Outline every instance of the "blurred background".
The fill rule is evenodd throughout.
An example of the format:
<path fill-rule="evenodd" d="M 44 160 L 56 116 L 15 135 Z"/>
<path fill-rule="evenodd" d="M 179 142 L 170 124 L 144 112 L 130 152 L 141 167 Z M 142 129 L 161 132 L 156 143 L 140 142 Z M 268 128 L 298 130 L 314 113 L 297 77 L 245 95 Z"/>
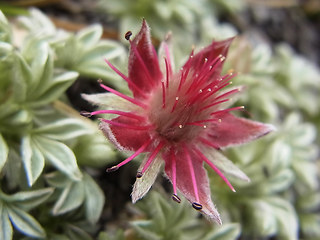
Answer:
<path fill-rule="evenodd" d="M 234 239 L 247 240 L 320 240 L 319 146 L 320 114 L 320 0 L 314 0 L 0 0 L 0 92 L 0 239 L 114 240 L 135 239 L 160 240 L 230 240 Z M 106 168 L 126 157 L 123 153 L 117 152 L 99 131 L 95 119 L 85 119 L 79 115 L 79 111 L 96 109 L 81 98 L 81 94 L 104 92 L 96 82 L 100 77 L 106 84 L 129 95 L 127 84 L 105 65 L 103 58 L 107 59 L 123 72 L 127 71 L 128 44 L 123 35 L 129 30 L 136 34 L 141 26 L 142 17 L 146 19 L 151 28 L 152 39 L 156 49 L 168 33 L 172 33 L 171 47 L 176 68 L 182 66 L 193 46 L 198 50 L 216 40 L 237 36 L 230 49 L 224 68 L 225 73 L 232 68 L 239 74 L 233 81 L 234 85 L 245 86 L 245 90 L 236 103 L 247 107 L 244 117 L 275 125 L 277 131 L 255 142 L 228 150 L 223 153 L 251 178 L 250 184 L 230 178 L 237 191 L 233 193 L 212 171 L 208 171 L 211 184 L 212 198 L 222 216 L 223 226 L 210 223 L 195 211 L 184 201 L 178 205 L 171 200 L 171 184 L 161 175 L 147 196 L 135 205 L 131 203 L 130 195 L 139 163 L 139 159 L 111 174 L 105 173 Z"/>

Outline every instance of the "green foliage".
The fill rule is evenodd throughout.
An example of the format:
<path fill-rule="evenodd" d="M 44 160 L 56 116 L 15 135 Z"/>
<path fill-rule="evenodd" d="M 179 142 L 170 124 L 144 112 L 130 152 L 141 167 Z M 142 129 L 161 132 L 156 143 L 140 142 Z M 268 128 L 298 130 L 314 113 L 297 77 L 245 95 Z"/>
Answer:
<path fill-rule="evenodd" d="M 92 239 L 88 233 L 89 230 L 81 225 L 94 225 L 98 220 L 105 202 L 104 194 L 89 174 L 79 168 L 77 157 L 81 154 L 81 166 L 92 166 L 90 153 L 82 155 L 79 146 L 84 146 L 89 150 L 97 143 L 95 156 L 95 165 L 102 166 L 115 159 L 115 154 L 109 145 L 101 147 L 102 141 L 95 124 L 83 118 L 74 110 L 70 107 L 65 95 L 66 91 L 75 81 L 79 77 L 95 78 L 100 77 L 107 78 L 109 70 L 102 70 L 102 63 L 96 66 L 96 62 L 103 62 L 103 56 L 116 60 L 123 51 L 121 45 L 107 40 L 100 41 L 102 31 L 100 26 L 94 26 L 75 34 L 57 30 L 47 17 L 37 10 L 32 9 L 30 16 L 20 19 L 26 29 L 22 40 L 15 41 L 13 32 L 18 31 L 15 25 L 9 23 L 2 13 L 0 13 L 0 68 L 2 72 L 0 79 L 0 187 L 0 225 L 1 239 L 8 240 L 12 239 L 16 230 L 29 237 L 43 239 L 46 235 L 56 239 L 56 226 L 62 228 L 68 239 Z M 65 226 L 59 225 L 47 226 L 49 219 L 59 218 L 61 215 L 72 214 L 82 208 L 74 223 L 70 220 Z M 66 46 L 72 40 L 76 48 L 70 50 L 76 52 L 80 55 L 67 59 L 63 54 L 68 54 L 72 56 L 71 52 L 62 51 L 62 45 Z M 99 137 L 91 142 L 86 140 L 94 138 L 97 133 Z M 48 219 L 50 211 L 53 216 Z M 47 188 L 48 183 L 52 188 Z"/>
<path fill-rule="evenodd" d="M 240 233 L 240 226 L 237 224 L 226 224 L 223 226 L 217 226 L 210 224 L 204 219 L 198 219 L 197 217 L 198 213 L 192 209 L 186 201 L 183 201 L 179 204 L 168 199 L 168 197 L 165 198 L 160 194 L 154 191 L 143 200 L 137 204 L 142 215 L 142 219 L 131 222 L 133 227 L 138 235 L 138 239 L 168 240 L 171 239 L 193 239 L 216 240 L 229 239 L 227 240 L 237 239 Z"/>

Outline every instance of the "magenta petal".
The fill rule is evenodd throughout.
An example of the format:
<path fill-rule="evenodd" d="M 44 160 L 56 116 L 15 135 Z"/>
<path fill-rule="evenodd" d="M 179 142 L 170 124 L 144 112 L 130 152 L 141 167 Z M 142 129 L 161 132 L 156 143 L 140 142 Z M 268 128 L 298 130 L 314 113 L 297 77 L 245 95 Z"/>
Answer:
<path fill-rule="evenodd" d="M 120 150 L 124 150 L 135 151 L 141 147 L 144 143 L 150 139 L 149 130 L 132 129 L 126 128 L 119 126 L 114 125 L 101 121 L 99 126 L 102 131 L 107 138 Z M 122 116 L 112 119 L 113 122 L 123 124 L 134 126 L 141 126 L 141 120 L 138 120 Z"/>
<path fill-rule="evenodd" d="M 199 202 L 202 206 L 201 212 L 208 218 L 215 221 L 219 224 L 221 224 L 221 220 L 219 214 L 212 201 L 207 173 L 204 168 L 201 160 L 197 155 L 192 154 L 191 159 L 192 159 L 198 190 Z M 194 190 L 192 180 L 190 176 L 190 172 L 187 164 L 186 163 L 186 157 L 182 154 L 176 154 L 176 181 L 178 190 L 192 203 L 197 202 L 196 195 L 195 197 Z M 168 177 L 172 181 L 172 177 L 171 162 L 169 157 L 165 157 L 166 166 L 165 167 L 165 171 Z"/>
<path fill-rule="evenodd" d="M 132 87 L 129 82 L 129 86 L 133 93 L 134 97 L 140 98 L 144 98 L 144 95 L 134 89 L 138 88 L 144 92 L 148 93 L 161 82 L 162 76 L 157 55 L 155 50 L 152 44 L 150 34 L 150 30 L 145 20 L 143 20 L 142 26 L 140 32 L 136 36 L 131 42 L 131 46 L 128 67 L 129 78 L 136 87 Z"/>
<path fill-rule="evenodd" d="M 275 130 L 274 126 L 250 120 L 243 118 L 236 117 L 229 113 L 223 113 L 219 114 L 216 114 L 215 117 L 221 120 L 215 126 L 211 127 L 209 134 L 208 132 L 207 138 L 212 144 L 218 147 L 227 147 L 242 144 L 256 139 L 265 135 L 274 130 Z"/>
<path fill-rule="evenodd" d="M 193 57 L 192 61 L 190 62 L 191 66 L 187 66 L 188 62 L 184 67 L 185 68 L 190 67 L 196 72 L 203 68 L 204 62 L 206 58 L 209 64 L 213 61 L 220 56 L 226 57 L 230 46 L 232 41 L 235 38 L 230 38 L 222 41 L 214 41 L 208 46 L 203 49 L 195 55 Z M 220 76 L 223 64 L 219 64 L 221 65 L 217 66 L 210 76 L 209 75 L 208 80 L 214 79 Z"/>

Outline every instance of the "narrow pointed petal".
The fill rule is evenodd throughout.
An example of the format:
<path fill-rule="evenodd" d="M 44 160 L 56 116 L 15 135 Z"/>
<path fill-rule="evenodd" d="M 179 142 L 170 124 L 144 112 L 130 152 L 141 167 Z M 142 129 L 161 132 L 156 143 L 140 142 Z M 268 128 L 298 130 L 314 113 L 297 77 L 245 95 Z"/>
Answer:
<path fill-rule="evenodd" d="M 265 135 L 274 130 L 275 130 L 275 127 L 269 124 L 265 124 L 243 118 L 236 117 L 229 113 L 222 113 L 220 114 L 216 114 L 215 117 L 221 120 L 217 124 L 211 127 L 210 132 L 208 132 L 207 139 L 213 144 L 220 148 L 243 144 L 249 142 Z"/>
<path fill-rule="evenodd" d="M 250 180 L 248 176 L 242 171 L 231 161 L 218 151 L 216 149 L 210 148 L 201 148 L 202 152 L 207 158 L 209 160 L 224 174 L 227 176 L 225 177 L 231 176 L 249 182 Z"/>
<path fill-rule="evenodd" d="M 198 186 L 199 202 L 202 206 L 201 212 L 209 219 L 221 224 L 221 220 L 219 214 L 212 201 L 211 196 L 208 178 L 207 174 L 204 168 L 201 159 L 197 156 L 191 153 L 191 160 L 196 163 L 193 164 L 196 180 Z M 177 187 L 180 192 L 192 203 L 198 202 L 195 195 L 193 185 L 190 175 L 188 166 L 185 161 L 186 161 L 185 157 L 181 154 L 176 154 L 176 173 Z M 172 183 L 172 174 L 170 161 L 169 157 L 165 157 L 166 163 L 165 170 L 166 174 Z"/>
<path fill-rule="evenodd" d="M 161 156 L 157 156 L 152 162 L 144 173 L 142 177 L 141 178 L 137 178 L 135 183 L 133 187 L 132 195 L 132 202 L 135 203 L 140 199 L 144 197 L 145 195 L 150 189 L 155 181 L 158 174 L 164 162 Z M 140 172 L 141 172 L 148 159 L 148 157 L 147 156 L 140 166 L 138 170 Z"/>
<path fill-rule="evenodd" d="M 145 92 L 147 93 L 153 90 L 157 85 L 161 83 L 162 75 L 159 64 L 158 58 L 155 50 L 151 42 L 150 31 L 149 27 L 144 19 L 142 25 L 140 32 L 136 36 L 131 42 L 131 46 L 129 58 L 128 69 L 129 77 L 132 82 L 136 86 L 134 88 L 130 82 L 128 87 L 132 90 L 134 97 L 140 98 L 144 98 L 145 96 L 140 94 L 136 89 L 136 87 Z"/>
<path fill-rule="evenodd" d="M 171 50 L 170 45 L 171 47 L 171 39 L 169 35 L 166 40 L 166 41 L 161 42 L 158 52 L 160 65 L 160 70 L 161 68 L 162 73 L 164 73 L 168 70 L 169 70 L 170 75 L 174 72 L 175 68 L 174 63 L 174 57 Z M 166 59 L 168 63 L 168 69 L 167 68 L 164 59 Z"/>
<path fill-rule="evenodd" d="M 138 130 L 126 128 L 120 126 L 114 125 L 101 121 L 99 126 L 104 134 L 119 150 L 124 151 L 122 150 L 134 151 L 138 150 L 142 145 L 150 139 L 149 130 Z M 110 120 L 116 123 L 137 126 L 141 125 L 140 121 L 136 119 L 129 118 L 124 116 L 121 116 Z"/>
<path fill-rule="evenodd" d="M 194 55 L 191 67 L 195 72 L 199 71 L 203 65 L 204 61 L 204 59 L 207 59 L 209 63 L 221 55 L 221 56 L 226 57 L 230 46 L 232 41 L 235 38 L 231 38 L 221 41 L 213 41 L 210 45 L 203 49 L 195 55 Z M 220 66 L 216 68 L 208 79 L 209 80 L 213 79 L 219 76 L 221 72 L 223 64 L 220 64 Z"/>

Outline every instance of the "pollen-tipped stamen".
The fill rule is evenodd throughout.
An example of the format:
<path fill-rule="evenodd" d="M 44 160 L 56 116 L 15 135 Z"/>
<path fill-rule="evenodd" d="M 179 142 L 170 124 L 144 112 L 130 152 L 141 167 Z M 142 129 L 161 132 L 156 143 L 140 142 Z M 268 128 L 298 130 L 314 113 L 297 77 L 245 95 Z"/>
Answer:
<path fill-rule="evenodd" d="M 126 76 L 114 66 L 111 62 L 106 59 L 104 59 L 104 60 L 113 71 L 115 72 L 123 79 L 132 87 L 141 94 L 144 95 L 146 94 L 135 84 L 135 83 L 131 81 L 131 79 Z"/>
<path fill-rule="evenodd" d="M 91 112 L 85 111 L 81 111 L 80 114 L 81 116 L 88 117 L 88 118 L 91 117 L 92 117 L 92 116 Z"/>
<path fill-rule="evenodd" d="M 171 68 L 172 68 L 167 59 L 168 58 L 164 58 L 166 69 L 166 86 L 167 90 L 169 87 L 169 79 L 172 73 L 171 70 L 172 72 Z"/>
<path fill-rule="evenodd" d="M 197 111 L 197 113 L 202 112 L 202 111 L 214 106 L 215 106 L 228 101 L 230 99 L 223 99 L 225 100 L 217 101 L 213 102 L 213 103 L 202 108 Z"/>
<path fill-rule="evenodd" d="M 178 203 L 182 203 L 181 202 L 180 196 L 179 198 L 177 194 L 172 194 L 172 200 L 173 200 Z"/>
<path fill-rule="evenodd" d="M 188 93 L 195 89 L 198 89 L 202 84 L 206 82 L 208 77 L 209 77 L 210 72 L 214 71 L 217 67 L 221 65 L 222 63 L 221 58 L 222 60 L 223 56 L 219 55 L 214 60 L 210 62 L 210 68 L 207 68 L 207 64 L 203 64 L 203 69 L 200 69 L 198 72 L 201 74 L 196 73 L 196 78 L 190 86 L 186 93 Z"/>
<path fill-rule="evenodd" d="M 194 168 L 193 164 L 192 163 L 191 157 L 186 146 L 184 146 L 184 154 L 186 158 L 187 162 L 191 177 L 194 193 L 196 201 L 196 202 L 200 202 L 199 200 L 199 196 L 197 184 Z"/>
<path fill-rule="evenodd" d="M 223 113 L 232 111 L 244 109 L 244 106 L 240 106 L 238 107 L 229 108 L 225 109 L 216 111 L 210 114 L 210 115 L 214 115 Z"/>
<path fill-rule="evenodd" d="M 83 116 L 90 117 L 95 115 L 104 114 L 115 114 L 131 118 L 139 120 L 141 120 L 145 118 L 143 117 L 133 113 L 120 111 L 116 110 L 97 110 L 99 111 L 87 112 L 83 111 L 79 113 Z"/>
<path fill-rule="evenodd" d="M 160 142 L 157 146 L 149 156 L 141 171 L 142 176 L 143 175 L 150 165 L 159 152 L 162 148 L 164 146 L 165 142 Z"/>
<path fill-rule="evenodd" d="M 193 202 L 192 205 L 193 208 L 197 210 L 201 210 L 203 208 L 201 204 L 196 202 Z"/>
<path fill-rule="evenodd" d="M 171 150 L 170 154 L 171 162 L 172 166 L 171 167 L 172 180 L 173 190 L 174 195 L 177 195 L 176 180 L 176 160 L 173 150 Z"/>
<path fill-rule="evenodd" d="M 220 95 L 215 98 L 215 100 L 219 100 L 219 99 L 227 97 L 231 95 L 240 91 L 240 90 L 238 87 L 237 89 L 233 89 Z"/>
<path fill-rule="evenodd" d="M 165 84 L 162 80 L 161 82 L 162 90 L 162 108 L 165 108 L 166 104 L 166 91 Z"/>
<path fill-rule="evenodd" d="M 110 92 L 130 102 L 145 109 L 148 108 L 146 107 L 148 106 L 143 103 L 133 98 L 127 96 L 107 86 L 103 84 L 101 80 L 97 81 L 99 82 L 101 87 Z"/>
<path fill-rule="evenodd" d="M 107 169 L 106 171 L 109 172 L 115 171 L 117 170 L 122 166 L 126 164 L 132 160 L 137 156 L 143 152 L 150 144 L 152 140 L 153 139 L 150 139 L 142 145 L 136 152 L 129 157 L 118 164 L 114 166 Z"/>
<path fill-rule="evenodd" d="M 126 123 L 121 123 L 106 119 L 101 118 L 98 120 L 100 120 L 106 123 L 120 127 L 136 130 L 148 130 L 152 128 L 154 126 L 150 125 L 147 125 L 141 126 L 125 124 Z"/>
<path fill-rule="evenodd" d="M 209 141 L 204 138 L 200 137 L 199 140 L 206 145 L 214 148 L 218 150 L 220 150 L 220 147 L 219 146 L 214 144 L 210 141 Z"/>
<path fill-rule="evenodd" d="M 202 154 L 200 150 L 199 150 L 195 147 L 193 147 L 193 149 L 201 158 L 201 159 L 209 165 L 223 180 L 229 187 L 233 192 L 236 192 L 234 188 L 228 180 L 223 174 L 211 161 L 207 159 L 205 155 Z"/>
<path fill-rule="evenodd" d="M 175 100 L 174 104 L 171 110 L 171 113 L 173 113 L 176 108 L 176 107 L 178 103 L 179 97 L 176 97 Z"/>

